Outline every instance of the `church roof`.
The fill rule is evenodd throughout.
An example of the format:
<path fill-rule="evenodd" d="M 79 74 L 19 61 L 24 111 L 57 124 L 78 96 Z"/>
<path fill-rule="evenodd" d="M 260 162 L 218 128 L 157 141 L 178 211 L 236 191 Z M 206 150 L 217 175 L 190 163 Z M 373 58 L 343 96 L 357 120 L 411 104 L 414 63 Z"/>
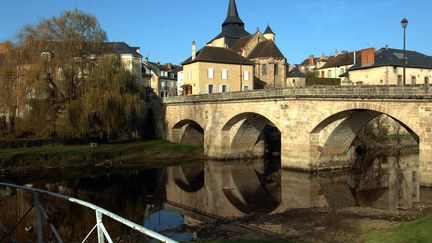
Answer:
<path fill-rule="evenodd" d="M 238 53 L 241 52 L 242 52 L 242 48 L 245 47 L 246 44 L 250 41 L 253 36 L 254 35 L 248 35 L 250 36 L 243 37 L 239 39 L 238 40 L 232 47 L 231 49 Z"/>
<path fill-rule="evenodd" d="M 275 34 L 272 30 L 269 25 L 268 25 L 266 29 L 265 30 L 264 34 Z"/>
<path fill-rule="evenodd" d="M 269 40 L 264 40 L 266 41 L 259 42 L 247 57 L 248 59 L 261 58 L 267 57 L 282 58 L 286 59 L 285 58 L 279 49 L 274 42 L 275 41 Z"/>
<path fill-rule="evenodd" d="M 242 38 L 243 37 L 251 35 L 245 30 L 243 21 L 240 19 L 237 8 L 235 0 L 230 0 L 228 8 L 228 11 L 227 16 L 225 20 L 222 25 L 222 32 L 210 41 L 209 43 L 217 39 L 223 38 L 224 36 L 225 40 L 225 41 L 228 46 L 228 47 L 232 47 L 238 39 Z"/>
<path fill-rule="evenodd" d="M 230 64 L 255 65 L 252 61 L 251 61 L 236 53 L 230 49 L 226 48 L 218 47 L 205 46 L 201 50 L 197 52 L 196 57 L 193 61 L 191 56 L 181 64 L 185 65 L 197 62 L 223 63 Z"/>
<path fill-rule="evenodd" d="M 244 24 L 242 20 L 240 19 L 235 1 L 236 0 L 230 0 L 228 9 L 227 16 L 223 24 L 223 25 L 235 23 L 240 24 Z"/>

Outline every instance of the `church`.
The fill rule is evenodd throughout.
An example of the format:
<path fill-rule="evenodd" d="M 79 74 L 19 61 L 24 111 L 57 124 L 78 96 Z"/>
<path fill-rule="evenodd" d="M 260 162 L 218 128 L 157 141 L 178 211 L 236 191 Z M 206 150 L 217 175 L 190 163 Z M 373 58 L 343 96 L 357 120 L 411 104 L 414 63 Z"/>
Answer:
<path fill-rule="evenodd" d="M 205 46 L 200 50 L 196 52 L 196 45 L 193 41 L 192 48 L 192 56 L 183 62 L 184 82 L 184 95 L 214 93 L 233 91 L 243 91 L 257 89 L 286 87 L 287 74 L 289 65 L 286 59 L 276 44 L 276 35 L 268 25 L 263 34 L 257 27 L 255 33 L 251 34 L 245 30 L 245 24 L 240 18 L 235 0 L 230 0 L 226 19 L 222 24 L 222 31 Z"/>

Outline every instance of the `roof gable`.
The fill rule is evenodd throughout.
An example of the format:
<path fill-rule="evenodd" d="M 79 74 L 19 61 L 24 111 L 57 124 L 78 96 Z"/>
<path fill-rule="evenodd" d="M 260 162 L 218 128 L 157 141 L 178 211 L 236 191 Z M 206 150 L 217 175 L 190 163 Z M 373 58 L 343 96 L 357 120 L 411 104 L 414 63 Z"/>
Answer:
<path fill-rule="evenodd" d="M 248 56 L 248 59 L 261 58 L 269 57 L 280 58 L 285 58 L 275 43 L 271 40 L 266 40 L 258 43 Z"/>
<path fill-rule="evenodd" d="M 186 65 L 191 63 L 200 62 L 221 63 L 234 64 L 253 65 L 254 63 L 240 55 L 228 48 L 217 47 L 205 46 L 201 50 L 197 52 L 196 57 L 193 61 L 191 56 L 181 64 Z"/>

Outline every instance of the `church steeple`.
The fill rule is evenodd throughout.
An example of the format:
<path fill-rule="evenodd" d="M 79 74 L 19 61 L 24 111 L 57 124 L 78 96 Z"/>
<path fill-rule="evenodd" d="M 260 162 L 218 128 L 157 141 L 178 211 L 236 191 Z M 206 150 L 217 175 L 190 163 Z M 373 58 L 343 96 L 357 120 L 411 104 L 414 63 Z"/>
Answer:
<path fill-rule="evenodd" d="M 224 38 L 223 42 L 224 46 L 228 46 L 230 48 L 234 45 L 237 40 L 243 37 L 251 35 L 245 30 L 245 26 L 244 22 L 240 19 L 237 8 L 235 0 L 229 0 L 229 4 L 228 9 L 227 16 L 225 20 L 222 25 L 222 32 L 212 40 L 209 43 L 209 44 L 217 40 Z M 221 46 L 219 42 L 218 42 L 217 46 Z"/>
<path fill-rule="evenodd" d="M 230 0 L 228 8 L 227 16 L 222 26 L 224 27 L 225 26 L 231 24 L 238 24 L 244 26 L 244 24 L 242 20 L 240 19 L 237 8 L 235 0 Z"/>

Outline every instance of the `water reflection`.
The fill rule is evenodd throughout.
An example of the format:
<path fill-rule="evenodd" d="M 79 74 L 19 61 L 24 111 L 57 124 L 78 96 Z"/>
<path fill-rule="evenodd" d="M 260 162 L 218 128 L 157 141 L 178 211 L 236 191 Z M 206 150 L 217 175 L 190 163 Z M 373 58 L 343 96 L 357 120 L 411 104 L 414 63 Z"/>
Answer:
<path fill-rule="evenodd" d="M 223 218 L 239 217 L 251 214 L 273 214 L 296 208 L 329 207 L 364 206 L 388 209 L 413 207 L 421 199 L 418 178 L 418 155 L 396 153 L 391 155 L 374 155 L 367 156 L 358 161 L 351 172 L 331 172 L 315 174 L 307 174 L 279 169 L 278 163 L 260 160 L 248 161 L 209 161 L 163 169 L 144 171 L 132 171 L 115 174 L 110 173 L 99 176 L 79 178 L 53 182 L 38 182 L 33 184 L 34 187 L 61 193 L 82 199 L 101 206 L 135 222 L 179 240 L 191 240 L 193 236 L 193 226 Z M 62 201 L 47 197 L 42 197 L 42 203 L 66 242 L 76 242 L 83 239 L 95 223 L 95 217 L 92 211 Z M 0 221 L 10 229 L 31 205 L 33 201 L 32 195 L 26 192 L 0 188 Z M 14 235 L 19 241 L 31 241 L 37 237 L 34 231 L 24 229 L 35 225 L 35 218 L 32 212 L 17 229 Z M 133 242 L 126 237 L 132 234 L 129 230 L 110 220 L 104 220 L 105 224 L 114 239 Z M 53 237 L 46 233 L 45 239 Z M 49 232 L 48 228 L 44 226 L 44 232 Z"/>

